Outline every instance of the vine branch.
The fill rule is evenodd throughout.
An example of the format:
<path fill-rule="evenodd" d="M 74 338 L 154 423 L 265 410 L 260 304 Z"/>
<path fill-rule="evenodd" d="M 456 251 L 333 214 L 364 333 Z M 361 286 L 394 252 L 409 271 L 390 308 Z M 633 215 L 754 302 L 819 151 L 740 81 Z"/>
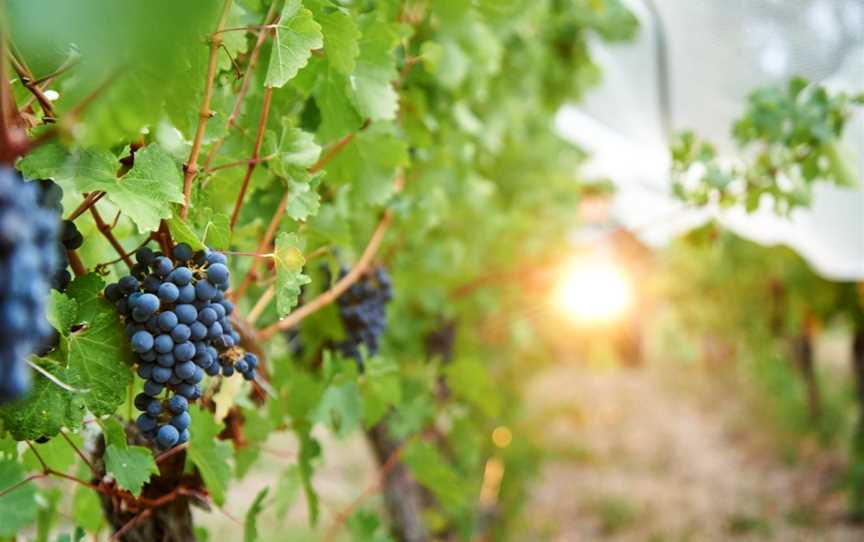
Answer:
<path fill-rule="evenodd" d="M 273 89 L 272 87 L 265 87 L 262 108 L 259 120 L 254 148 L 246 170 L 231 218 L 230 223 L 230 230 L 233 231 L 236 225 L 246 192 L 253 173 L 259 161 L 260 151 L 266 129 L 266 125 L 269 113 Z"/>
<path fill-rule="evenodd" d="M 131 268 L 133 266 L 133 262 L 123 247 L 119 242 L 111 229 L 110 225 L 105 222 L 94 204 L 89 209 L 97 226 L 97 228 L 112 246 L 127 266 Z"/>
<path fill-rule="evenodd" d="M 199 113 L 199 120 L 189 157 L 184 167 L 184 202 L 181 214 L 182 219 L 187 219 L 193 180 L 198 172 L 198 160 L 206 128 L 206 124 L 212 114 L 210 107 L 213 86 L 216 75 L 218 55 L 223 39 L 219 32 L 225 26 L 233 0 L 224 0 L 222 11 L 218 22 L 216 32 L 210 37 L 210 48 L 207 72 L 202 103 Z"/>

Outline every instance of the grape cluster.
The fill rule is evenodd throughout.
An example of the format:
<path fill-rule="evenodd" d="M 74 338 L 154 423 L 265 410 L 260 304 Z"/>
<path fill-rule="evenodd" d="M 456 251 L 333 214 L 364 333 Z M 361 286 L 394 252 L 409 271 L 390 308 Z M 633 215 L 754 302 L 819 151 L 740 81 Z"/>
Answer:
<path fill-rule="evenodd" d="M 57 184 L 50 180 L 37 180 L 32 182 L 39 188 L 37 198 L 39 206 L 54 213 L 60 223 L 59 238 L 55 249 L 57 253 L 58 263 L 51 282 L 51 286 L 62 293 L 73 278 L 68 270 L 69 263 L 67 251 L 76 250 L 83 245 L 83 237 L 74 222 L 69 220 L 61 220 L 63 191 Z"/>
<path fill-rule="evenodd" d="M 439 358 L 445 363 L 449 363 L 453 356 L 453 351 L 456 335 L 456 322 L 453 320 L 442 320 L 438 326 L 427 334 L 425 340 L 426 353 L 429 359 Z"/>
<path fill-rule="evenodd" d="M 52 328 L 45 317 L 46 303 L 50 282 L 57 265 L 56 249 L 58 223 L 55 215 L 39 206 L 37 185 L 24 181 L 16 171 L 7 167 L 0 167 L 0 275 L 4 283 L 0 291 L 0 379 L 0 403 L 16 398 L 27 390 L 30 376 L 24 359 L 52 335 Z"/>
<path fill-rule="evenodd" d="M 170 257 L 144 246 L 135 253 L 136 262 L 129 275 L 105 287 L 104 296 L 114 304 L 126 324 L 126 334 L 136 355 L 137 375 L 144 380 L 143 392 L 134 399 L 135 407 L 143 413 L 136 420 L 137 426 L 147 438 L 154 439 L 160 447 L 166 449 L 188 441 L 190 420 L 188 404 L 202 396 L 201 382 L 205 374 L 230 376 L 237 372 L 249 381 L 254 380 L 258 361 L 254 354 L 244 352 L 239 346 L 240 335 L 232 328 L 229 317 L 235 306 L 223 296 L 229 285 L 229 273 L 225 256 L 218 252 L 208 250 L 195 252 L 184 242 L 175 246 Z"/>
<path fill-rule="evenodd" d="M 392 282 L 385 267 L 378 267 L 370 273 L 362 277 L 348 288 L 337 300 L 340 316 L 346 331 L 347 338 L 338 347 L 345 357 L 353 357 L 362 369 L 363 359 L 360 349 L 360 345 L 365 345 L 368 355 L 375 355 L 379 348 L 379 338 L 386 329 L 386 305 L 392 298 Z M 344 266 L 340 270 L 340 278 L 348 274 L 348 270 Z"/>

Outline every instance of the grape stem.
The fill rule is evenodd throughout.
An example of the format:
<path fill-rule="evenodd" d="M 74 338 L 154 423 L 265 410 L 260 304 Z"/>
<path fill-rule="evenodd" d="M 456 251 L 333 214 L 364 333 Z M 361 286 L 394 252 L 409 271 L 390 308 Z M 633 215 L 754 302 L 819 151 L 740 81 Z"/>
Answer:
<path fill-rule="evenodd" d="M 188 160 L 184 167 L 184 203 L 181 212 L 181 217 L 185 220 L 188 216 L 188 211 L 191 195 L 192 183 L 198 171 L 198 160 L 206 128 L 207 122 L 212 115 L 210 107 L 213 86 L 216 75 L 219 50 L 223 42 L 223 38 L 218 32 L 225 26 L 233 0 L 225 0 L 222 9 L 215 33 L 210 37 L 210 48 L 207 73 L 204 90 L 204 95 L 199 113 L 199 121 Z"/>
<path fill-rule="evenodd" d="M 17 74 L 23 86 L 35 97 L 43 111 L 43 123 L 53 123 L 56 119 L 51 102 L 39 87 L 35 77 L 24 62 L 10 46 L 9 58 L 11 65 Z"/>
<path fill-rule="evenodd" d="M 86 268 L 83 263 L 76 250 L 67 250 L 67 257 L 75 275 L 78 277 L 85 275 L 87 272 Z"/>
<path fill-rule="evenodd" d="M 94 475 L 98 476 L 98 472 L 82 451 L 75 444 L 61 428 L 60 434 L 64 439 L 88 467 Z"/>
<path fill-rule="evenodd" d="M 348 273 L 334 284 L 330 289 L 324 292 L 309 302 L 299 307 L 285 318 L 260 330 L 257 334 L 258 340 L 265 341 L 278 332 L 283 331 L 295 326 L 304 319 L 315 312 L 333 302 L 366 272 L 379 248 L 383 240 L 384 236 L 392 221 L 392 213 L 388 210 L 383 215 L 360 258 Z"/>

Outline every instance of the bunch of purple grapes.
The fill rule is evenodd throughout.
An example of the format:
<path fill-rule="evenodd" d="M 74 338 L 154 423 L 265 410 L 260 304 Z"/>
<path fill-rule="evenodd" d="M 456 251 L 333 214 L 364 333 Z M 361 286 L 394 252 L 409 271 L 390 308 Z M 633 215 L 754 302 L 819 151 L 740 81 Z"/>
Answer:
<path fill-rule="evenodd" d="M 206 374 L 230 376 L 237 372 L 250 381 L 255 379 L 258 360 L 254 354 L 244 352 L 239 346 L 240 336 L 232 327 L 229 318 L 235 307 L 224 296 L 229 287 L 229 272 L 226 257 L 218 252 L 207 250 L 195 252 L 184 242 L 173 247 L 170 257 L 144 246 L 137 251 L 131 273 L 105 288 L 104 296 L 114 304 L 126 324 L 126 334 L 136 355 L 137 375 L 145 381 L 142 392 L 134 399 L 135 406 L 142 413 L 135 422 L 146 438 L 154 439 L 160 448 L 167 449 L 188 441 L 191 418 L 188 412 L 189 403 L 201 397 L 201 382 Z"/>
<path fill-rule="evenodd" d="M 3 280 L 3 287 L 0 291 L 0 388 L 0 403 L 20 397 L 29 388 L 30 376 L 25 360 L 38 346 L 50 338 L 53 331 L 45 316 L 47 299 L 51 279 L 58 265 L 56 249 L 58 222 L 55 214 L 39 206 L 39 194 L 35 184 L 25 182 L 16 170 L 0 166 L 0 276 Z"/>
<path fill-rule="evenodd" d="M 360 346 L 365 345 L 368 355 L 376 355 L 379 349 L 379 338 L 387 328 L 386 313 L 386 305 L 392 298 L 392 282 L 386 268 L 379 266 L 370 273 L 362 277 L 348 288 L 337 300 L 340 316 L 346 331 L 347 338 L 339 346 L 341 352 L 344 356 L 354 358 L 362 369 L 364 364 Z M 348 274 L 348 270 L 343 267 L 340 271 L 340 278 Z"/>

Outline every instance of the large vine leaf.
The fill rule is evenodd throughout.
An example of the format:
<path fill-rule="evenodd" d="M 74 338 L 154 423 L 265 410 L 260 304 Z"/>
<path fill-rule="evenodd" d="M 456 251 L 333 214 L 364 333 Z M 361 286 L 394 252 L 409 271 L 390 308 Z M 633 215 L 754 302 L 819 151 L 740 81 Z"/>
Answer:
<path fill-rule="evenodd" d="M 301 248 L 303 244 L 297 234 L 283 232 L 276 238 L 275 249 L 275 259 L 277 275 L 276 282 L 276 291 L 277 311 L 280 316 L 287 315 L 297 303 L 303 285 L 310 283 L 311 279 L 301 271 L 305 262 Z"/>
<path fill-rule="evenodd" d="M 151 476 L 160 472 L 154 460 L 152 452 L 147 448 L 139 446 L 132 446 L 120 447 L 112 444 L 107 447 L 105 455 L 106 470 L 111 474 L 120 486 L 130 491 L 133 495 L 138 496 L 144 484 L 149 481 Z"/>
<path fill-rule="evenodd" d="M 134 166 L 108 194 L 110 199 L 128 216 L 137 224 L 139 232 L 144 233 L 158 229 L 160 219 L 166 219 L 172 216 L 170 203 L 183 203 L 182 177 L 179 165 L 164 151 L 156 145 L 150 145 L 135 153 Z"/>
<path fill-rule="evenodd" d="M 232 448 L 230 444 L 217 438 L 222 429 L 214 420 L 211 414 L 193 405 L 189 411 L 192 418 L 189 452 L 189 458 L 198 469 L 215 503 L 221 506 L 224 502 L 227 485 L 231 476 L 231 469 L 228 461 L 232 454 Z"/>
<path fill-rule="evenodd" d="M 52 178 L 66 191 L 81 193 L 99 190 L 107 193 L 109 199 L 116 205 L 137 225 L 139 232 L 144 233 L 156 230 L 161 219 L 171 217 L 171 203 L 183 203 L 182 178 L 179 166 L 174 159 L 157 145 L 150 145 L 136 152 L 134 167 L 122 177 L 117 177 L 120 164 L 116 156 L 109 151 L 79 149 L 69 153 L 58 144 L 50 144 L 36 149 L 19 162 L 18 166 L 24 175 L 31 178 Z"/>
<path fill-rule="evenodd" d="M 357 205 L 383 204 L 394 191 L 393 181 L 398 168 L 408 163 L 408 154 L 405 142 L 394 135 L 387 125 L 374 125 L 356 136 L 331 163 L 328 169 L 328 179 L 338 183 L 350 182 L 352 197 Z"/>
<path fill-rule="evenodd" d="M 317 213 L 320 207 L 320 196 L 317 191 L 318 186 L 321 180 L 321 175 L 310 176 L 308 182 L 291 180 L 288 181 L 289 198 L 286 207 L 285 214 L 294 220 L 303 221 Z"/>
<path fill-rule="evenodd" d="M 99 416 L 113 413 L 126 399 L 126 387 L 132 382 L 132 373 L 126 361 L 132 359 L 132 353 L 116 315 L 110 309 L 97 315 L 89 325 L 69 335 L 65 340 L 68 353 L 69 374 L 73 385 L 86 390 L 82 397 L 90 411 Z"/>
<path fill-rule="evenodd" d="M 398 34 L 394 25 L 377 21 L 363 28 L 363 36 L 359 45 L 360 54 L 356 61 L 356 67 L 350 80 L 353 93 L 353 100 L 358 110 L 365 116 L 373 120 L 395 120 L 398 104 L 398 95 L 392 84 L 398 77 L 394 48 L 398 42 Z"/>
<path fill-rule="evenodd" d="M 472 490 L 471 484 L 464 477 L 457 473 L 436 448 L 427 442 L 418 439 L 414 439 L 405 445 L 402 451 L 401 458 L 410 469 L 415 478 L 425 487 L 430 490 L 445 507 L 455 508 L 466 505 L 469 501 Z"/>
<path fill-rule="evenodd" d="M 33 440 L 57 435 L 62 427 L 76 427 L 81 424 L 84 412 L 84 404 L 81 394 L 65 390 L 41 374 L 34 373 L 32 389 L 23 399 L 3 406 L 0 410 L 0 417 L 3 421 L 4 426 L 16 440 Z M 32 360 L 44 370 L 63 382 L 72 382 L 71 373 L 55 360 L 46 358 L 36 358 Z"/>
<path fill-rule="evenodd" d="M 359 50 L 360 31 L 351 15 L 343 9 L 330 7 L 324 8 L 318 7 L 315 12 L 315 18 L 320 23 L 323 35 L 323 46 L 330 65 L 335 70 L 345 75 L 349 75 L 354 71 Z"/>
<path fill-rule="evenodd" d="M 323 38 L 320 25 L 313 18 L 312 12 L 303 7 L 300 0 L 288 0 L 285 4 L 275 30 L 274 43 L 264 85 L 278 88 L 283 86 L 296 75 L 300 68 L 306 65 L 313 49 L 320 49 L 323 45 Z"/>
<path fill-rule="evenodd" d="M 27 483 L 0 497 L 0 536 L 14 538 L 19 534 L 19 530 L 36 519 L 38 508 L 36 498 L 36 487 L 31 483 Z M 0 460 L 0 491 L 10 487 L 24 479 L 24 472 L 20 465 L 12 460 Z"/>
<path fill-rule="evenodd" d="M 90 273 L 76 278 L 67 286 L 65 295 L 76 303 L 77 310 L 75 323 L 92 323 L 98 314 L 107 313 L 115 309 L 100 295 L 105 285 L 104 281 L 97 273 Z"/>

